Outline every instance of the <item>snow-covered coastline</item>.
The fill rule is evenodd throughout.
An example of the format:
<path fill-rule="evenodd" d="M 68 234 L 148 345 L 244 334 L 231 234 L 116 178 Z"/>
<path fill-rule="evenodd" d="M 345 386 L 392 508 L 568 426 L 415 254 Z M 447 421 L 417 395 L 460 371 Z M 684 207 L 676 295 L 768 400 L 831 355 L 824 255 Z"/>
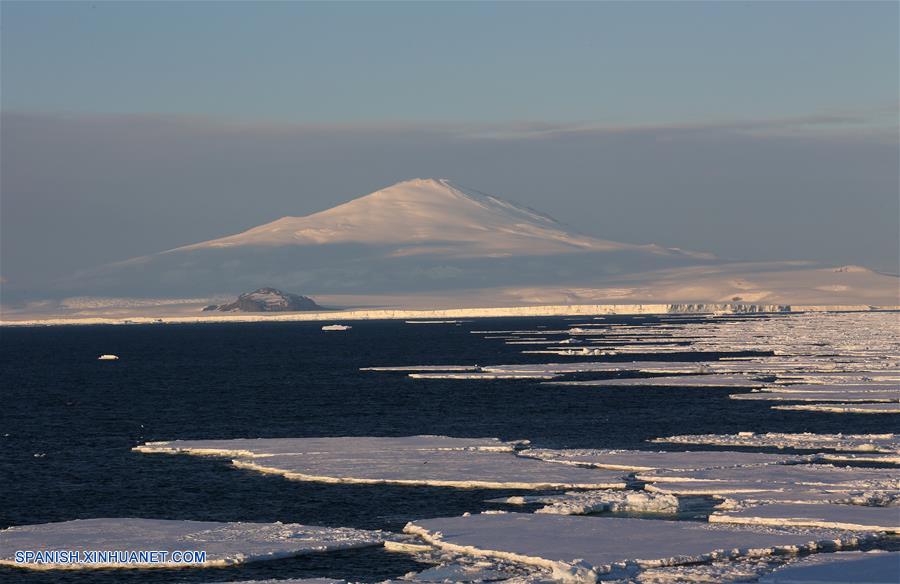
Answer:
<path fill-rule="evenodd" d="M 112 325 L 135 324 L 188 324 L 238 322 L 277 322 L 341 320 L 393 320 L 494 317 L 637 315 L 674 314 L 742 314 L 773 313 L 838 312 L 900 311 L 900 306 L 837 305 L 723 304 L 715 303 L 697 304 L 608 304 L 552 305 L 438 309 L 429 310 L 415 309 L 377 309 L 312 312 L 195 315 L 108 317 L 62 317 L 13 320 L 6 319 L 0 320 L 0 326 Z"/>

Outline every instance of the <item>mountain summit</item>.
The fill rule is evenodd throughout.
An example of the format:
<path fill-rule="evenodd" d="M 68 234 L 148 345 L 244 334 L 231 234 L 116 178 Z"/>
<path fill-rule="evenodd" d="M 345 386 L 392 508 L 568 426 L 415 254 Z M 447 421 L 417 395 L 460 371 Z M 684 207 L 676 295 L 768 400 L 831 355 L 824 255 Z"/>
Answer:
<path fill-rule="evenodd" d="M 248 246 L 278 246 L 348 244 L 393 246 L 392 255 L 438 254 L 455 258 L 494 257 L 630 250 L 658 254 L 676 253 L 657 246 L 640 246 L 603 240 L 573 232 L 548 216 L 521 205 L 456 185 L 445 179 L 414 179 L 404 181 L 325 211 L 302 217 L 287 216 L 238 234 L 183 247 L 172 251 L 180 251 Z"/>

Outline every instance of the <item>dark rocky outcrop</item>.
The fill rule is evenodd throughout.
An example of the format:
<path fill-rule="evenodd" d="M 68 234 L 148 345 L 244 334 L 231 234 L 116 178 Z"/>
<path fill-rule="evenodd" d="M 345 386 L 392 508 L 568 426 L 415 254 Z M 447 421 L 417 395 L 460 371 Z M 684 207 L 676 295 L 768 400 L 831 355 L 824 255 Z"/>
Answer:
<path fill-rule="evenodd" d="M 230 312 L 281 312 L 322 310 L 321 306 L 308 297 L 284 292 L 274 288 L 261 288 L 251 292 L 241 294 L 235 302 L 228 304 L 221 305 L 215 308 L 208 307 L 203 310 L 214 310 Z"/>

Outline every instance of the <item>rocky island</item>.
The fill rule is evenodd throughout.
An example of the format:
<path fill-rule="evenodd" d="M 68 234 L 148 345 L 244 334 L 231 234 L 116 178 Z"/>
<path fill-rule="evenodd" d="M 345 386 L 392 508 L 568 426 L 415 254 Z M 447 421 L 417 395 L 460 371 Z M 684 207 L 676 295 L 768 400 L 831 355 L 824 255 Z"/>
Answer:
<path fill-rule="evenodd" d="M 289 293 L 273 288 L 261 288 L 254 291 L 241 294 L 234 303 L 219 305 L 210 305 L 204 308 L 203 311 L 241 312 L 287 312 L 324 310 L 312 299 L 305 296 Z"/>

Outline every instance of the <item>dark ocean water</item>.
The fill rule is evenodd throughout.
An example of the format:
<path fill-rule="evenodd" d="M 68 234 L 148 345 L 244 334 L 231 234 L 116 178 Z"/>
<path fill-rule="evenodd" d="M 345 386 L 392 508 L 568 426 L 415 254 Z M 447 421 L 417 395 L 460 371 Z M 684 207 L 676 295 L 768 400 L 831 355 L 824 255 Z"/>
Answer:
<path fill-rule="evenodd" d="M 413 380 L 400 373 L 359 372 L 361 366 L 542 362 L 591 358 L 520 354 L 522 347 L 468 333 L 478 329 L 566 328 L 573 323 L 562 319 L 481 319 L 460 325 L 411 325 L 400 322 L 357 322 L 349 332 L 324 334 L 317 323 L 292 323 L 4 328 L 0 335 L 0 527 L 98 517 L 135 517 L 224 521 L 271 521 L 398 530 L 409 520 L 496 508 L 483 501 L 514 492 L 441 488 L 303 483 L 233 468 L 226 460 L 133 453 L 131 447 L 152 440 L 216 438 L 439 434 L 462 437 L 494 436 L 503 439 L 530 439 L 535 446 L 647 448 L 646 439 L 673 434 L 750 431 L 867 433 L 896 431 L 890 415 L 855 416 L 770 410 L 765 402 L 728 400 L 728 389 L 611 388 L 542 386 L 532 381 L 469 381 Z M 238 568 L 134 571 L 28 572 L 0 567 L 0 582 L 209 582 L 246 579 L 324 576 L 374 581 L 425 568 L 407 556 L 374 548 L 249 564 Z M 121 361 L 96 361 L 100 353 L 117 353 Z M 613 320 L 653 326 L 654 320 L 621 318 Z M 717 358 L 723 354 L 694 354 L 695 359 Z M 674 359 L 674 355 L 655 355 L 654 360 Z M 641 359 L 633 354 L 618 360 Z"/>

